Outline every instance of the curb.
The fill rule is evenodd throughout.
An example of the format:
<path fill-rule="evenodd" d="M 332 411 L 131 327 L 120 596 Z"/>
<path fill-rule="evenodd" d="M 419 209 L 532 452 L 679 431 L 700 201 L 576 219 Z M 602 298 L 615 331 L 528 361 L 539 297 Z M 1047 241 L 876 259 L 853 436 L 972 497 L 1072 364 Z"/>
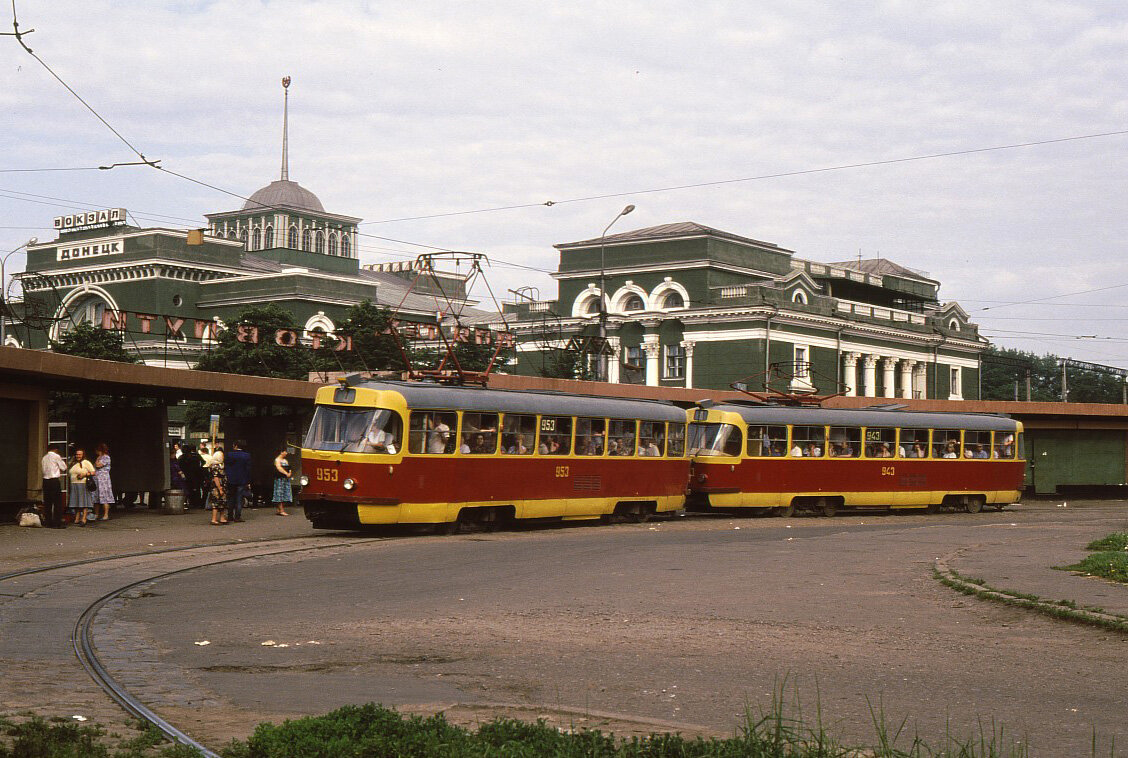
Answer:
<path fill-rule="evenodd" d="M 1070 601 L 1048 601 L 1033 595 L 1011 590 L 992 587 L 981 580 L 973 580 L 962 576 L 949 566 L 949 561 L 958 556 L 962 550 L 934 560 L 933 576 L 942 584 L 963 594 L 1033 611 L 1052 618 L 1128 634 L 1128 616 L 1077 606 Z"/>

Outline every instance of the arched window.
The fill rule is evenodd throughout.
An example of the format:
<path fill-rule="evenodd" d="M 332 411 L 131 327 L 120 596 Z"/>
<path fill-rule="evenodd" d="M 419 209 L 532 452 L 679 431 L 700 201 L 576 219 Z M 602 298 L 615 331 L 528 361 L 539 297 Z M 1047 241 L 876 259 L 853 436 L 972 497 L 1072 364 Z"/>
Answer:
<path fill-rule="evenodd" d="M 312 235 L 310 229 L 307 228 L 302 231 L 302 250 L 308 252 L 312 251 Z"/>
<path fill-rule="evenodd" d="M 807 297 L 805 292 L 801 290 L 796 290 L 792 296 L 792 302 L 799 304 L 805 305 L 809 304 L 808 303 Z"/>
<path fill-rule="evenodd" d="M 662 307 L 667 309 L 684 307 L 685 303 L 684 299 L 680 293 L 676 291 L 670 291 L 665 297 L 662 302 Z"/>
<path fill-rule="evenodd" d="M 260 232 L 260 228 L 255 228 L 253 232 L 251 246 L 251 250 L 259 250 L 261 247 Z"/>
<path fill-rule="evenodd" d="M 273 248 L 275 244 L 274 239 L 274 230 L 272 224 L 265 227 L 264 233 L 263 248 Z"/>
<path fill-rule="evenodd" d="M 588 315 L 598 314 L 600 311 L 600 297 L 591 297 L 585 305 L 584 309 L 584 313 Z"/>
<path fill-rule="evenodd" d="M 298 239 L 297 226 L 292 225 L 288 228 L 287 239 L 287 247 L 293 249 L 297 249 L 298 245 Z"/>
<path fill-rule="evenodd" d="M 317 230 L 315 238 L 315 252 L 321 254 L 325 254 L 325 235 L 323 231 Z"/>
<path fill-rule="evenodd" d="M 243 228 L 239 233 L 239 237 L 245 248 L 248 240 L 248 232 L 246 228 Z"/>
<path fill-rule="evenodd" d="M 237 239 L 237 233 L 232 229 L 228 231 L 227 236 L 228 239 L 233 240 Z"/>
<path fill-rule="evenodd" d="M 957 319 L 954 318 L 949 321 L 948 326 L 950 330 L 955 331 L 960 331 L 960 325 Z"/>
<path fill-rule="evenodd" d="M 644 304 L 642 298 L 637 294 L 632 294 L 623 301 L 623 309 L 625 312 L 638 311 L 644 310 Z"/>
<path fill-rule="evenodd" d="M 344 257 L 351 257 L 351 241 L 349 235 L 346 233 L 342 234 L 341 243 L 341 255 Z"/>
<path fill-rule="evenodd" d="M 328 250 L 328 254 L 334 256 L 338 255 L 338 238 L 337 234 L 331 232 L 329 235 Z"/>

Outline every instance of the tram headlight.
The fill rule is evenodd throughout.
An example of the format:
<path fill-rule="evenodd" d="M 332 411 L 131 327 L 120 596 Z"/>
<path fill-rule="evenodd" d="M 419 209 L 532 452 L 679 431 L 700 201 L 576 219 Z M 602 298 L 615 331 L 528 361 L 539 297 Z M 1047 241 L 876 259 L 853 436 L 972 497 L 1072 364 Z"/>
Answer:
<path fill-rule="evenodd" d="M 343 485 L 344 489 L 350 491 L 356 488 L 356 482 L 351 478 L 344 479 Z"/>
<path fill-rule="evenodd" d="M 303 487 L 308 486 L 310 481 L 308 476 L 303 474 L 299 479 L 299 484 Z"/>

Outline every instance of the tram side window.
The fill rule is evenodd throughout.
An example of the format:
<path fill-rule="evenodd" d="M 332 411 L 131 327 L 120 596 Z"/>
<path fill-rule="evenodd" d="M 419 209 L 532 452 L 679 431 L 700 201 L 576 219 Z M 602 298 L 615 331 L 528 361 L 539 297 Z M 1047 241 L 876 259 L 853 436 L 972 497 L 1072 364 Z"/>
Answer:
<path fill-rule="evenodd" d="M 964 432 L 964 450 L 963 457 L 975 459 L 987 459 L 991 457 L 991 433 L 987 431 L 975 431 L 969 430 Z"/>
<path fill-rule="evenodd" d="M 995 432 L 993 455 L 994 458 L 1005 459 L 1014 459 L 1016 451 L 1015 436 L 1013 432 Z M 1021 443 L 1021 434 L 1019 438 Z"/>
<path fill-rule="evenodd" d="M 747 449 L 747 456 L 752 457 L 782 457 L 786 455 L 787 447 L 787 426 L 756 426 L 748 426 Z"/>
<path fill-rule="evenodd" d="M 960 431 L 956 430 L 942 430 L 938 429 L 933 431 L 932 436 L 932 457 L 936 458 L 955 459 L 960 457 Z"/>
<path fill-rule="evenodd" d="M 793 426 L 792 431 L 792 447 L 789 454 L 793 457 L 822 457 L 825 449 L 825 428 L 821 426 Z"/>
<path fill-rule="evenodd" d="M 662 456 L 665 448 L 665 422 L 652 422 L 642 421 L 639 427 L 639 455 L 654 457 Z"/>
<path fill-rule="evenodd" d="M 517 415 L 507 414 L 503 417 L 502 436 L 502 444 L 504 453 L 512 455 L 529 455 L 533 453 L 535 444 L 536 416 L 530 415 Z"/>
<path fill-rule="evenodd" d="M 636 421 L 618 420 L 614 419 L 610 421 L 610 429 L 609 456 L 631 456 L 635 454 L 636 434 Z"/>
<path fill-rule="evenodd" d="M 867 458 L 882 458 L 905 457 L 905 452 L 903 448 L 898 450 L 896 442 L 896 429 L 890 428 L 866 428 L 865 433 L 865 454 Z"/>
<path fill-rule="evenodd" d="M 685 455 L 686 424 L 682 423 L 670 423 L 668 426 L 668 435 L 666 456 L 670 457 L 681 457 Z"/>
<path fill-rule="evenodd" d="M 861 456 L 861 427 L 830 427 L 829 446 L 829 457 L 848 458 L 855 458 Z"/>
<path fill-rule="evenodd" d="M 497 450 L 499 414 L 463 412 L 462 423 L 460 453 L 465 454 L 494 454 Z"/>
<path fill-rule="evenodd" d="M 568 455 L 571 450 L 571 441 L 572 421 L 571 417 L 542 416 L 540 423 L 540 439 L 538 451 L 542 455 Z"/>
<path fill-rule="evenodd" d="M 457 428 L 457 416 L 456 412 L 438 411 L 411 411 L 409 425 L 409 451 L 414 454 L 450 454 L 456 450 L 456 438 L 453 430 Z"/>
<path fill-rule="evenodd" d="M 929 429 L 922 429 L 902 428 L 900 431 L 900 447 L 905 450 L 905 457 L 912 458 L 928 458 L 929 434 Z"/>
<path fill-rule="evenodd" d="M 582 456 L 601 456 L 606 446 L 606 423 L 604 419 L 578 418 L 576 422 L 576 454 Z"/>

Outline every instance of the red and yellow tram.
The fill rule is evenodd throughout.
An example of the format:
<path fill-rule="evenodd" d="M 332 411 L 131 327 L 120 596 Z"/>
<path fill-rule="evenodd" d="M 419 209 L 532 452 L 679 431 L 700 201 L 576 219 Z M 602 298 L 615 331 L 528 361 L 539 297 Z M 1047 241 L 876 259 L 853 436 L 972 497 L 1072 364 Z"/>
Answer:
<path fill-rule="evenodd" d="M 496 390 L 418 382 L 362 381 L 318 390 L 316 410 L 302 448 L 301 503 L 314 528 L 343 528 L 396 523 L 447 524 L 474 522 L 492 526 L 511 519 L 595 519 L 614 516 L 635 519 L 682 508 L 690 469 L 686 449 L 687 412 L 669 403 L 540 392 Z"/>
<path fill-rule="evenodd" d="M 790 515 L 797 510 L 813 510 L 828 516 L 851 507 L 883 507 L 937 511 L 946 506 L 978 513 L 987 504 L 1001 507 L 1019 501 L 1024 480 L 1022 424 L 1010 418 L 981 414 L 928 413 L 877 409 L 832 409 L 754 404 L 735 401 L 721 404 L 703 403 L 692 412 L 689 445 L 692 464 L 687 508 L 691 510 L 756 511 Z"/>

